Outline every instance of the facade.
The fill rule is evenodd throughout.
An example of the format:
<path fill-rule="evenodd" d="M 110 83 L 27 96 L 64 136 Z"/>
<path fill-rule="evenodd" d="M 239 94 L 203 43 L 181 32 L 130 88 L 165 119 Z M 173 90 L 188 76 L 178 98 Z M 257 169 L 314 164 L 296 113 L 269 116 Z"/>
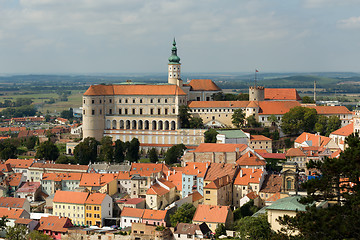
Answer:
<path fill-rule="evenodd" d="M 30 202 L 39 201 L 43 200 L 44 195 L 43 197 L 41 194 L 42 193 L 40 183 L 38 182 L 25 182 L 20 188 L 16 190 L 15 197 L 20 198 L 24 198 L 28 200 Z"/>
<path fill-rule="evenodd" d="M 105 193 L 111 196 L 117 193 L 117 180 L 116 178 L 118 174 L 111 174 L 87 173 L 83 173 L 81 179 L 79 186 L 80 187 L 86 188 L 89 192 L 96 192 Z"/>
<path fill-rule="evenodd" d="M 171 182 L 164 179 L 156 179 L 156 183 L 152 185 L 146 193 L 146 208 L 150 209 L 159 210 L 163 210 L 167 206 L 173 202 L 174 202 L 176 195 L 175 185 Z"/>
<path fill-rule="evenodd" d="M 288 162 L 296 162 L 299 168 L 305 169 L 306 167 L 307 159 L 307 155 L 301 150 L 303 149 L 297 148 L 291 148 L 286 151 L 286 158 Z"/>
<path fill-rule="evenodd" d="M 85 219 L 86 225 L 92 226 L 95 225 L 99 227 L 105 226 L 104 225 L 104 219 L 112 217 L 113 207 L 113 203 L 112 199 L 109 195 L 102 193 L 93 193 L 91 194 L 90 194 L 85 202 Z"/>
<path fill-rule="evenodd" d="M 227 206 L 232 205 L 232 180 L 228 174 L 224 176 L 216 179 L 205 186 L 204 187 L 204 204 L 208 205 Z"/>
<path fill-rule="evenodd" d="M 224 224 L 224 225 L 227 229 L 233 221 L 233 214 L 230 207 L 228 206 L 205 205 L 204 205 L 199 205 L 197 208 L 193 218 L 193 224 L 201 224 L 205 222 L 211 230 L 214 233 L 219 224 Z"/>
<path fill-rule="evenodd" d="M 144 212 L 144 209 L 140 209 L 134 208 L 124 207 L 121 213 L 121 223 L 120 227 L 124 228 L 133 226 L 132 225 L 132 223 L 140 223 Z"/>
<path fill-rule="evenodd" d="M 66 217 L 49 216 L 47 217 L 41 217 L 39 224 L 40 224 L 38 229 L 37 230 L 49 236 L 53 239 L 66 239 L 67 237 L 68 229 L 69 228 L 73 227 L 73 224 L 72 224 L 70 219 Z"/>
<path fill-rule="evenodd" d="M 195 191 L 199 192 L 203 197 L 204 176 L 205 177 L 207 171 L 209 166 L 210 166 L 210 163 L 196 162 L 187 162 L 182 173 L 182 196 L 183 198 L 194 192 Z"/>
<path fill-rule="evenodd" d="M 42 176 L 41 183 L 42 191 L 48 195 L 54 194 L 57 190 L 69 191 L 73 191 L 79 187 L 80 182 L 82 175 L 82 173 L 43 173 Z"/>
<path fill-rule="evenodd" d="M 313 134 L 305 132 L 303 132 L 299 137 L 295 139 L 294 143 L 294 147 L 296 148 L 305 147 L 311 147 L 309 146 L 315 147 L 319 147 L 328 148 L 333 151 L 339 150 L 339 146 L 335 143 L 333 139 L 329 137 L 322 136 L 319 134 Z"/>
<path fill-rule="evenodd" d="M 272 153 L 272 139 L 266 137 L 261 135 L 251 135 L 250 138 L 249 147 L 255 150 L 265 150 L 270 153 Z"/>
<path fill-rule="evenodd" d="M 28 168 L 33 164 L 34 160 L 35 159 L 28 159 L 30 160 L 22 159 L 9 159 L 4 163 L 6 164 L 10 164 L 15 174 L 16 173 L 22 173 L 26 180 L 27 180 L 28 176 Z"/>

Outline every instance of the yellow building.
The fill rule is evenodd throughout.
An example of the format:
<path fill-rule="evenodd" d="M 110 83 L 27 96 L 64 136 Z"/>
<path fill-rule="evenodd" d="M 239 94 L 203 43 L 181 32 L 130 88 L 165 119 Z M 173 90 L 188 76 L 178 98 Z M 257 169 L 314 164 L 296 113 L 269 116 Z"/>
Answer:
<path fill-rule="evenodd" d="M 219 205 L 224 206 L 231 205 L 232 203 L 232 183 L 231 179 L 229 175 L 224 176 L 216 179 L 210 183 L 205 186 L 204 187 L 204 204 L 209 205 Z"/>
<path fill-rule="evenodd" d="M 53 201 L 53 212 L 54 216 L 67 217 L 71 219 L 73 224 L 81 225 L 85 225 L 85 203 L 89 194 L 88 192 L 81 192 L 61 191 L 56 191 Z"/>
<path fill-rule="evenodd" d="M 102 193 L 93 193 L 91 194 L 90 194 L 85 203 L 85 224 L 91 226 L 96 225 L 100 227 L 104 226 L 104 218 L 112 217 L 112 213 L 113 205 L 112 199 L 109 195 Z"/>

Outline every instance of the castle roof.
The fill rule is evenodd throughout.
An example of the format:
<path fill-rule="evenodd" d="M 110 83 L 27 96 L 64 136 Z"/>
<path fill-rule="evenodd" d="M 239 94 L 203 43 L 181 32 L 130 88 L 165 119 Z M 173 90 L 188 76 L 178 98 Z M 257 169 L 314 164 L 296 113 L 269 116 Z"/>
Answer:
<path fill-rule="evenodd" d="M 188 85 L 191 86 L 191 90 L 194 91 L 221 91 L 221 89 L 210 79 L 192 79 Z"/>
<path fill-rule="evenodd" d="M 147 95 L 145 96 L 154 95 L 161 95 L 165 96 L 172 95 L 187 95 L 179 86 L 175 85 L 151 85 L 141 84 L 137 85 L 132 85 L 91 85 L 88 89 L 84 94 L 84 96 L 92 96 L 115 95 Z"/>
<path fill-rule="evenodd" d="M 264 91 L 264 98 L 267 100 L 287 100 L 300 101 L 301 99 L 296 89 L 294 88 L 265 88 Z"/>

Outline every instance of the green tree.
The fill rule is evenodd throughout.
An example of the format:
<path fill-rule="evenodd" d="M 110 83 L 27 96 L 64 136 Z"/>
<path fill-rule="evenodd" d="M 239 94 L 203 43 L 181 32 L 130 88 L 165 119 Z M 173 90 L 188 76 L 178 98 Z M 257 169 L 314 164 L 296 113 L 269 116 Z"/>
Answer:
<path fill-rule="evenodd" d="M 148 154 L 149 156 L 150 162 L 154 163 L 158 162 L 158 157 L 157 152 L 155 148 L 151 148 L 153 149 L 150 149 Z"/>
<path fill-rule="evenodd" d="M 217 137 L 216 139 L 218 133 L 215 129 L 211 128 L 209 129 L 205 132 L 204 133 L 205 141 L 204 139 L 205 143 L 216 143 L 217 139 Z"/>
<path fill-rule="evenodd" d="M 36 158 L 41 159 L 51 160 L 55 161 L 59 156 L 59 150 L 57 146 L 52 142 L 48 140 L 40 144 L 37 149 L 36 154 Z"/>
<path fill-rule="evenodd" d="M 189 203 L 186 203 L 182 205 L 173 213 L 175 214 L 170 215 L 170 221 L 172 226 L 175 227 L 176 227 L 178 223 L 191 223 L 196 210 L 195 206 L 193 204 Z"/>
<path fill-rule="evenodd" d="M 64 155 L 60 155 L 55 162 L 59 164 L 74 164 L 76 163 L 74 158 L 69 158 L 68 156 Z"/>
<path fill-rule="evenodd" d="M 337 116 L 330 116 L 328 119 L 327 123 L 326 127 L 327 126 L 325 135 L 328 136 L 334 131 L 340 128 L 341 128 L 341 121 L 339 117 Z"/>
<path fill-rule="evenodd" d="M 191 120 L 190 108 L 186 105 L 181 105 L 179 108 L 179 114 L 180 124 L 181 128 L 189 128 L 190 126 L 190 118 Z"/>
<path fill-rule="evenodd" d="M 306 189 L 308 196 L 301 199 L 301 203 L 308 203 L 313 204 L 314 202 L 329 201 L 334 203 L 327 208 L 317 208 L 315 204 L 310 207 L 304 212 L 298 212 L 295 217 L 284 216 L 278 220 L 283 226 L 283 233 L 298 231 L 299 233 L 298 239 L 360 239 L 360 165 L 360 142 L 359 135 L 355 133 L 346 138 L 345 142 L 349 147 L 345 149 L 343 153 L 341 153 L 339 158 L 332 159 L 326 158 L 322 161 L 310 161 L 306 167 L 315 169 L 318 173 L 316 178 L 309 180 L 301 186 Z"/>
<path fill-rule="evenodd" d="M 178 159 L 183 155 L 184 151 L 185 149 L 186 151 L 186 146 L 183 144 L 178 144 L 173 146 L 166 152 L 165 157 L 164 159 L 166 164 L 170 165 L 178 162 Z"/>
<path fill-rule="evenodd" d="M 245 117 L 245 113 L 241 110 L 243 109 L 236 109 L 233 114 L 232 117 L 232 123 L 238 128 L 242 127 L 244 123 Z"/>
<path fill-rule="evenodd" d="M 31 136 L 27 138 L 26 137 L 25 144 L 26 148 L 29 150 L 33 150 L 38 141 L 38 137 L 36 136 Z"/>
<path fill-rule="evenodd" d="M 314 99 L 308 96 L 304 96 L 303 98 L 302 96 L 302 103 L 315 103 L 315 101 L 313 100 Z"/>
<path fill-rule="evenodd" d="M 314 131 L 320 133 L 321 135 L 325 135 L 327 131 L 326 131 L 328 120 L 329 119 L 325 116 L 320 115 L 319 117 L 318 115 L 318 118 L 314 128 Z"/>
<path fill-rule="evenodd" d="M 76 160 L 79 164 L 86 165 L 90 163 L 88 162 L 96 162 L 97 158 L 97 150 L 98 146 L 100 143 L 94 138 L 90 137 L 86 138 L 75 147 L 74 152 L 74 156 Z"/>
<path fill-rule="evenodd" d="M 28 227 L 21 225 L 16 225 L 14 226 L 8 226 L 6 229 L 6 239 L 13 240 L 27 240 Z"/>
<path fill-rule="evenodd" d="M 52 238 L 50 236 L 35 230 L 31 231 L 27 236 L 27 239 L 30 240 L 52 240 Z"/>
<path fill-rule="evenodd" d="M 127 149 L 127 153 L 126 157 L 130 162 L 134 162 L 138 161 L 140 157 L 139 158 L 139 153 L 140 143 L 138 139 L 137 138 L 133 138 L 130 142 Z"/>
<path fill-rule="evenodd" d="M 191 117 L 189 121 L 189 126 L 190 128 L 199 129 L 204 128 L 204 126 L 202 118 L 198 117 Z"/>
<path fill-rule="evenodd" d="M 272 233 L 272 231 L 269 223 L 265 214 L 255 217 L 247 216 L 235 222 L 234 229 L 239 233 L 240 239 L 259 240 L 266 240 L 271 239 Z"/>
<path fill-rule="evenodd" d="M 259 127 L 261 126 L 261 122 L 260 124 L 256 119 L 255 116 L 250 116 L 246 118 L 247 126 L 250 127 L 254 128 Z"/>
<path fill-rule="evenodd" d="M 71 108 L 68 110 L 63 110 L 60 115 L 62 119 L 63 118 L 70 120 L 73 119 L 73 109 Z"/>
<path fill-rule="evenodd" d="M 8 139 L 5 140 L 0 142 L 0 157 L 1 159 L 6 160 L 10 158 L 16 158 L 16 152 L 17 148 L 15 143 L 12 141 Z"/>
<path fill-rule="evenodd" d="M 218 239 L 221 235 L 225 235 L 226 237 L 226 229 L 224 225 L 225 224 L 219 224 L 215 230 L 215 238 Z"/>
<path fill-rule="evenodd" d="M 211 99 L 212 97 L 213 101 L 223 101 L 225 100 L 225 96 L 224 96 L 223 92 L 220 92 L 212 94 Z"/>
<path fill-rule="evenodd" d="M 101 139 L 100 144 L 101 144 L 100 149 L 99 158 L 101 161 L 112 162 L 114 154 L 114 150 L 113 145 L 112 138 L 108 136 L 105 136 Z"/>
<path fill-rule="evenodd" d="M 284 114 L 282 120 L 281 124 L 281 128 L 285 134 L 296 134 L 303 131 L 309 132 L 313 132 L 317 119 L 317 113 L 315 109 L 306 108 L 304 107 L 298 106 L 293 108 L 288 112 Z"/>
<path fill-rule="evenodd" d="M 120 163 L 124 161 L 125 159 L 125 154 L 124 154 L 126 150 L 125 147 L 125 143 L 120 140 L 116 140 L 115 142 L 114 153 L 114 158 L 115 162 Z"/>
<path fill-rule="evenodd" d="M 4 216 L 0 218 L 0 231 L 4 230 L 6 227 L 6 223 L 10 221 L 7 219 L 7 216 Z"/>

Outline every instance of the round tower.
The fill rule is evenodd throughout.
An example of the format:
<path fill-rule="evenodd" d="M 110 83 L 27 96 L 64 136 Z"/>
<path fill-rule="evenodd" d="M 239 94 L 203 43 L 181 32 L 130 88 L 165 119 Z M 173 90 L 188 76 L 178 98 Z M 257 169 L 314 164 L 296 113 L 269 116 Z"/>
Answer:
<path fill-rule="evenodd" d="M 83 139 L 87 138 L 88 137 L 93 137 L 100 141 L 103 136 L 105 127 L 105 122 L 104 101 L 104 97 L 102 96 L 91 96 L 83 95 Z M 93 87 L 92 85 L 90 88 Z"/>
<path fill-rule="evenodd" d="M 180 72 L 181 74 L 181 66 L 180 59 L 177 55 L 177 50 L 175 38 L 174 38 L 173 42 L 172 53 L 170 57 L 167 59 L 169 60 L 168 67 L 168 83 L 171 84 L 182 85 L 181 77 Z"/>
<path fill-rule="evenodd" d="M 260 86 L 250 86 L 249 89 L 249 101 L 264 101 L 264 87 Z"/>

